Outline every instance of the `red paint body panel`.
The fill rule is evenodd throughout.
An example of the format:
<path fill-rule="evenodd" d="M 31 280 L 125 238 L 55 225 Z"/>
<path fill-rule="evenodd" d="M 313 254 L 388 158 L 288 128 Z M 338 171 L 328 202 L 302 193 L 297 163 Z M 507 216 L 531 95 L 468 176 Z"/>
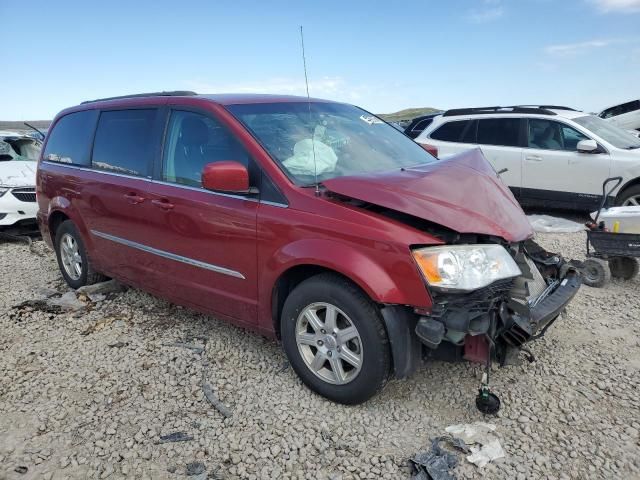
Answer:
<path fill-rule="evenodd" d="M 296 97 L 252 96 L 204 96 L 130 98 L 84 104 L 61 112 L 52 123 L 53 130 L 61 115 L 87 109 L 108 109 L 147 106 L 191 108 L 216 118 L 236 136 L 266 176 L 270 178 L 287 200 L 287 207 L 260 202 L 258 198 L 219 194 L 202 189 L 175 185 L 148 178 L 137 178 L 40 160 L 37 179 L 39 221 L 46 236 L 53 212 L 62 212 L 77 224 L 97 270 L 177 303 L 273 335 L 272 299 L 277 280 L 290 269 L 310 264 L 331 269 L 353 280 L 377 303 L 408 305 L 428 309 L 431 305 L 430 296 L 410 254 L 410 245 L 442 244 L 440 239 L 403 223 L 294 185 L 251 135 L 222 105 L 226 104 L 307 101 Z M 512 241 L 528 237 L 531 230 L 523 225 L 523 215 L 510 193 L 477 157 L 466 157 L 409 171 L 377 176 L 339 178 L 326 182 L 330 190 L 415 215 L 463 231 L 494 234 Z M 223 274 L 201 266 L 214 265 L 240 275 Z M 486 206 L 476 201 L 487 196 Z"/>
<path fill-rule="evenodd" d="M 501 237 L 510 242 L 521 241 L 534 235 L 531 225 L 510 190 L 498 177 L 479 149 L 474 149 L 441 161 L 404 170 L 366 175 L 337 177 L 323 182 L 330 191 L 412 215 L 449 228 L 460 233 L 482 234 Z"/>

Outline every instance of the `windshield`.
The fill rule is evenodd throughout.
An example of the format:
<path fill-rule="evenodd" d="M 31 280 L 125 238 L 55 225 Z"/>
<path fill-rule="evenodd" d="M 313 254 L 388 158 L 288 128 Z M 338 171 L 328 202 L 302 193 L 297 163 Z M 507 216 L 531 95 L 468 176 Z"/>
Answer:
<path fill-rule="evenodd" d="M 232 105 L 227 107 L 251 132 L 285 172 L 296 184 L 306 186 L 315 184 L 315 174 L 319 182 L 340 176 L 355 175 L 385 171 L 432 162 L 437 160 L 401 132 L 369 113 L 351 105 L 315 102 L 309 103 L 246 104 Z"/>
<path fill-rule="evenodd" d="M 39 157 L 41 148 L 41 143 L 38 141 L 30 138 L 22 137 L 17 138 L 6 138 L 0 139 L 0 160 L 4 161 L 13 159 L 19 161 L 37 161 Z"/>
<path fill-rule="evenodd" d="M 615 147 L 622 149 L 635 149 L 640 148 L 640 140 L 630 133 L 598 117 L 591 115 L 575 118 L 574 117 L 573 121 L 590 131 Z"/>

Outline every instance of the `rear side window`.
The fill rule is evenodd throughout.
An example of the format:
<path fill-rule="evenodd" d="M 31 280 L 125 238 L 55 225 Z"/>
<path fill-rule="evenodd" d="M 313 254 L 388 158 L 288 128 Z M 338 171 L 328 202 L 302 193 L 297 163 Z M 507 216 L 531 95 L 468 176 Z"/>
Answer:
<path fill-rule="evenodd" d="M 466 126 L 472 121 L 468 120 L 461 120 L 459 121 L 454 121 L 448 122 L 444 124 L 435 130 L 430 136 L 433 139 L 452 142 L 458 142 L 461 138 Z"/>
<path fill-rule="evenodd" d="M 99 113 L 96 109 L 67 114 L 58 121 L 49 135 L 43 157 L 44 160 L 48 161 L 86 166 L 90 166 L 90 154 L 92 138 L 95 130 L 96 121 Z"/>
<path fill-rule="evenodd" d="M 151 171 L 151 162 L 154 149 L 153 138 L 153 130 L 157 109 L 132 110 L 104 111 L 100 114 L 93 149 L 92 164 L 94 168 L 135 176 L 149 176 Z"/>
<path fill-rule="evenodd" d="M 516 118 L 491 118 L 489 119 L 481 119 L 478 121 L 477 134 L 477 143 L 484 145 L 509 146 L 519 146 L 520 128 L 520 119 Z"/>

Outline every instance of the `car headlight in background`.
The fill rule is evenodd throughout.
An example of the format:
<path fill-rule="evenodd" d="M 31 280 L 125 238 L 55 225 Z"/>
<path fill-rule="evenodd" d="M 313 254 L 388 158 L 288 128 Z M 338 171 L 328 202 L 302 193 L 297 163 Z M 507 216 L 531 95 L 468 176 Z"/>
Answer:
<path fill-rule="evenodd" d="M 512 278 L 521 275 L 521 271 L 506 249 L 500 245 L 482 244 L 462 245 L 427 247 L 413 250 L 413 256 L 426 281 L 430 286 L 447 290 L 472 291 L 486 286 L 498 280 Z"/>
<path fill-rule="evenodd" d="M 0 186 L 0 197 L 1 197 L 12 188 L 9 187 L 6 187 Z"/>

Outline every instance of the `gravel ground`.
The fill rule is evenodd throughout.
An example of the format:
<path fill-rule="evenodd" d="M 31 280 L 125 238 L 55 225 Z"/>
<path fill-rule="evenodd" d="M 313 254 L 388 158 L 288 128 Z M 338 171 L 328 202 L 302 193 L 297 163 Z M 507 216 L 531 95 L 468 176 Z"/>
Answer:
<path fill-rule="evenodd" d="M 0 479 L 59 478 L 187 478 L 307 479 L 410 478 L 406 460 L 451 424 L 483 420 L 473 403 L 481 372 L 476 365 L 432 362 L 407 381 L 392 381 L 380 395 L 363 406 L 347 407 L 330 403 L 305 388 L 286 364 L 280 345 L 249 332 L 175 306 L 137 290 L 114 294 L 74 314 L 11 307 L 53 289 L 61 293 L 68 291 L 60 276 L 52 253 L 39 241 L 32 251 L 23 243 L 0 243 Z M 495 370 L 491 383 L 504 405 L 498 417 L 492 419 L 507 456 L 479 470 L 459 455 L 461 463 L 454 471 L 458 478 L 536 479 L 541 478 L 640 478 L 640 303 L 638 281 L 614 282 L 602 290 L 583 287 L 563 318 L 530 347 L 538 361 Z M 582 258 L 585 234 L 538 235 L 541 244 L 570 258 Z M 204 398 L 201 385 L 204 377 L 233 415 L 227 419 Z M 183 431 L 192 441 L 162 443 L 161 436 Z"/>

